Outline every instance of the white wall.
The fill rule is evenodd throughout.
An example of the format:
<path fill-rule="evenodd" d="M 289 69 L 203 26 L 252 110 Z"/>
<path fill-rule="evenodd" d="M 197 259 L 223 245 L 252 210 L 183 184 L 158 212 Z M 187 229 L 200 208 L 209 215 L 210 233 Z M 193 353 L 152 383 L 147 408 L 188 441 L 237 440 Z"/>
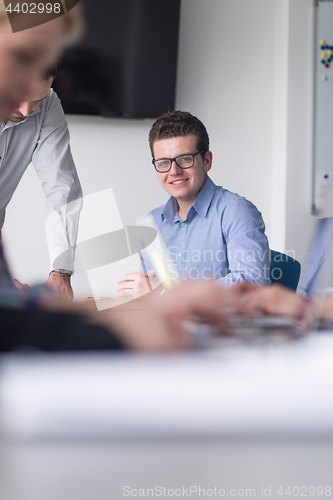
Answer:
<path fill-rule="evenodd" d="M 177 108 L 192 111 L 207 125 L 215 160 L 210 174 L 215 182 L 246 197 L 255 203 L 263 214 L 272 248 L 279 250 L 295 250 L 297 258 L 303 261 L 312 219 L 310 215 L 311 201 L 312 67 L 313 27 L 313 0 L 182 0 L 178 81 L 177 88 Z M 110 120 L 88 117 L 69 117 L 73 153 L 85 194 L 109 187 L 113 187 L 124 224 L 130 224 L 156 206 L 165 202 L 167 197 L 158 184 L 151 163 L 147 140 L 148 133 L 152 120 Z M 23 179 L 8 209 L 4 232 L 6 246 L 15 275 L 20 279 L 28 282 L 44 279 L 47 273 L 48 261 L 43 230 L 45 214 L 42 190 L 32 170 Z"/>

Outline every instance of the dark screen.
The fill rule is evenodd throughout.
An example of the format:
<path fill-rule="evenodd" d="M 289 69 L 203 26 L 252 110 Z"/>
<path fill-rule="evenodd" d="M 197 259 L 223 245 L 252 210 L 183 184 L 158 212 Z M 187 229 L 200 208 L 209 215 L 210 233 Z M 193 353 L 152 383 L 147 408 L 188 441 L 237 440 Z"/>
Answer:
<path fill-rule="evenodd" d="M 58 75 L 53 85 L 61 100 L 66 113 L 109 116 L 142 117 L 154 118 L 167 111 L 174 110 L 179 20 L 180 0 L 80 0 L 86 20 L 85 34 L 79 43 L 66 51 L 58 67 Z"/>

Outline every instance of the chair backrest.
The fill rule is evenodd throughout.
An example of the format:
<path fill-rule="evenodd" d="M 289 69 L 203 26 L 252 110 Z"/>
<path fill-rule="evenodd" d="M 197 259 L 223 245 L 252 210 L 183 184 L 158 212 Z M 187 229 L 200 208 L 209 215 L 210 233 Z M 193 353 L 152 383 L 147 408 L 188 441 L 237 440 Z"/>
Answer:
<path fill-rule="evenodd" d="M 299 282 L 301 271 L 301 266 L 299 262 L 291 257 L 283 253 L 272 250 L 270 250 L 270 273 L 271 283 L 278 283 L 287 287 L 293 290 L 296 290 Z"/>

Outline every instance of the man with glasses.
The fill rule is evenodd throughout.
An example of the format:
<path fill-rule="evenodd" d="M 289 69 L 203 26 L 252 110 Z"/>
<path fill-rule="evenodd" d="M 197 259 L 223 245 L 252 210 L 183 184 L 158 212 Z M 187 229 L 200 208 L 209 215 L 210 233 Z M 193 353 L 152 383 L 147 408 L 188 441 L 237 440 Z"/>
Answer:
<path fill-rule="evenodd" d="M 262 216 L 255 206 L 243 197 L 214 184 L 207 174 L 212 165 L 212 153 L 209 149 L 209 138 L 205 127 L 200 120 L 186 112 L 175 111 L 164 114 L 155 121 L 149 133 L 149 142 L 155 169 L 161 185 L 171 197 L 166 204 L 150 212 L 160 233 L 164 239 L 172 262 L 171 270 L 176 264 L 178 281 L 190 281 L 213 282 L 223 287 L 232 285 L 240 281 L 247 281 L 255 284 L 266 285 L 270 284 L 269 271 L 269 248 Z M 117 291 L 118 297 L 138 296 L 148 292 L 160 283 L 155 270 L 150 262 L 146 262 L 148 273 L 136 272 L 127 274 L 120 279 Z"/>
<path fill-rule="evenodd" d="M 56 68 L 52 68 L 46 75 L 35 82 L 33 92 L 10 113 L 7 123 L 0 126 L 0 231 L 3 226 L 6 208 L 21 178 L 31 161 L 41 181 L 46 198 L 48 214 L 60 213 L 59 208 L 77 199 L 77 207 L 68 215 L 63 214 L 55 220 L 52 216 L 46 220 L 46 232 L 51 264 L 51 271 L 46 283 L 62 297 L 69 300 L 73 299 L 73 294 L 70 282 L 70 277 L 73 272 L 73 250 L 76 240 L 79 212 L 81 207 L 82 191 L 70 149 L 68 126 L 59 99 L 50 87 L 56 74 Z M 27 287 L 14 279 L 15 286 L 20 289 Z"/>

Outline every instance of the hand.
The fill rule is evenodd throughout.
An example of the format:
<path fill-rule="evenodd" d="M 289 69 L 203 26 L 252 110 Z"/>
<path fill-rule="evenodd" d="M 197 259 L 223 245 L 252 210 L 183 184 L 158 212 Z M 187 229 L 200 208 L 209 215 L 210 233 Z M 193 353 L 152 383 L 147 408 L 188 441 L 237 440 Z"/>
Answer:
<path fill-rule="evenodd" d="M 302 326 L 306 326 L 308 321 L 309 309 L 309 301 L 302 296 L 280 285 L 276 284 L 269 287 L 263 287 L 249 284 L 245 284 L 243 296 L 237 305 L 237 312 L 245 314 L 252 314 L 256 312 L 261 312 L 265 314 L 284 316 L 292 319 Z"/>
<path fill-rule="evenodd" d="M 26 284 L 21 283 L 21 282 L 16 279 L 12 279 L 13 283 L 17 289 L 22 290 L 26 290 L 30 288 L 30 286 Z"/>
<path fill-rule="evenodd" d="M 117 307 L 111 309 L 98 312 L 95 316 L 95 321 L 99 324 L 105 327 L 118 336 L 120 340 L 127 349 L 139 351 L 166 351 L 184 349 L 190 347 L 191 339 L 189 332 L 184 329 L 174 330 L 166 323 L 162 317 L 151 308 L 150 299 L 145 300 L 141 305 L 140 310 L 117 310 Z"/>
<path fill-rule="evenodd" d="M 116 296 L 119 298 L 130 297 L 139 297 L 143 295 L 148 293 L 160 285 L 160 281 L 156 278 L 156 271 L 151 270 L 146 273 L 139 272 L 135 272 L 129 273 L 120 278 L 118 282 L 117 292 Z"/>
<path fill-rule="evenodd" d="M 49 275 L 48 280 L 44 284 L 50 287 L 58 296 L 60 298 L 66 301 L 72 301 L 74 296 L 70 281 L 70 276 L 62 276 L 56 271 L 52 271 Z"/>
<path fill-rule="evenodd" d="M 96 311 L 96 307 L 94 301 L 86 302 L 74 302 L 70 303 L 55 299 L 54 297 L 46 296 L 43 300 L 42 306 L 44 310 L 56 313 L 67 313 L 80 315 L 85 323 L 101 326 L 111 334 L 119 338 L 124 347 L 128 349 L 140 351 L 167 351 L 186 348 L 190 346 L 190 334 L 186 331 L 172 331 L 159 315 L 155 313 L 150 304 L 150 298 L 155 294 L 150 294 L 146 299 L 138 299 L 135 308 L 126 306 L 127 304 L 100 311 Z"/>
<path fill-rule="evenodd" d="M 155 296 L 151 301 L 152 310 L 161 317 L 171 331 L 179 332 L 183 330 L 183 322 L 194 317 L 198 317 L 204 321 L 219 326 L 224 332 L 228 330 L 228 315 L 235 310 L 244 292 L 245 283 L 241 283 L 234 286 L 229 289 L 222 289 L 214 282 L 208 283 L 181 285 L 171 290 L 166 291 L 162 296 Z"/>
<path fill-rule="evenodd" d="M 191 335 L 184 325 L 184 321 L 198 316 L 211 323 L 225 327 L 230 308 L 236 305 L 243 293 L 244 284 L 236 285 L 229 290 L 220 289 L 215 283 L 193 284 L 180 285 L 180 286 L 168 291 L 161 296 L 157 294 L 150 294 L 144 299 L 135 300 L 137 309 L 124 305 L 97 312 L 94 303 L 84 303 L 66 304 L 48 299 L 44 302 L 44 307 L 49 310 L 65 310 L 82 314 L 89 322 L 103 326 L 118 337 L 128 349 L 143 351 L 172 350 L 181 349 L 191 346 Z"/>
<path fill-rule="evenodd" d="M 136 301 L 140 310 L 128 310 L 128 306 L 120 306 L 104 311 L 100 311 L 94 319 L 108 328 L 115 329 L 122 341 L 128 348 L 138 350 L 172 350 L 185 348 L 191 346 L 191 335 L 184 324 L 185 320 L 191 319 L 195 316 L 201 318 L 210 323 L 225 327 L 227 323 L 228 308 L 236 302 L 238 297 L 241 292 L 239 288 L 234 291 L 221 289 L 214 283 L 207 284 L 190 284 L 182 285 L 166 292 L 161 296 L 157 294 L 151 294 L 143 301 Z"/>

